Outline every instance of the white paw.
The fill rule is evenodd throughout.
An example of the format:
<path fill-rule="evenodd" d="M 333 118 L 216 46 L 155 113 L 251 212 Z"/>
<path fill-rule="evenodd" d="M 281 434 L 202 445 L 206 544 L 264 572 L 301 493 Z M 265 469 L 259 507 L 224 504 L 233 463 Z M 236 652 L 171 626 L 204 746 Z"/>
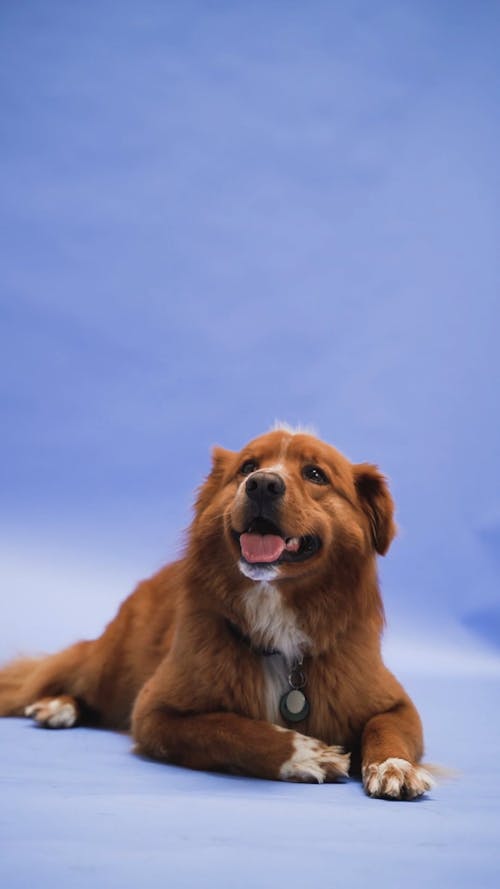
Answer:
<path fill-rule="evenodd" d="M 303 782 L 321 783 L 347 776 L 349 767 L 350 755 L 344 754 L 341 747 L 333 746 L 328 746 L 317 740 L 300 734 L 296 732 L 293 740 L 294 751 L 290 759 L 282 765 L 279 776 L 281 780 Z"/>
<path fill-rule="evenodd" d="M 74 725 L 78 716 L 77 708 L 76 704 L 70 696 L 61 696 L 54 698 L 42 698 L 31 705 L 25 708 L 25 715 L 31 718 L 41 726 L 53 728 L 68 728 Z"/>
<path fill-rule="evenodd" d="M 372 797 L 387 797 L 395 799 L 413 799 L 422 795 L 433 787 L 435 782 L 429 773 L 423 767 L 414 765 L 403 759 L 392 757 L 379 764 L 371 764 L 364 766 L 362 771 L 365 790 Z"/>

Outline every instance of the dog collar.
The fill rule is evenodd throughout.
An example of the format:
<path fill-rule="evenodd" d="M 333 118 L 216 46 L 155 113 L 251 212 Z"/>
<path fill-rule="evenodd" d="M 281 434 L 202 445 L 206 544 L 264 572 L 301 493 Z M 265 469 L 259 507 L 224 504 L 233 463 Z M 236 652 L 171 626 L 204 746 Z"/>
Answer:
<path fill-rule="evenodd" d="M 256 654 L 266 657 L 282 654 L 281 650 L 274 648 L 267 648 L 256 646 L 252 641 L 250 637 L 244 633 L 238 626 L 228 619 L 226 621 L 228 627 L 233 635 L 238 641 L 242 642 Z"/>
<path fill-rule="evenodd" d="M 281 715 L 286 722 L 301 722 L 308 716 L 310 708 L 309 703 L 303 691 L 306 682 L 306 678 L 302 668 L 303 659 L 301 658 L 295 661 L 288 676 L 289 690 L 281 696 L 279 705 Z M 228 619 L 225 620 L 230 631 L 237 640 L 244 643 L 248 648 L 257 654 L 266 657 L 282 654 L 280 650 L 273 648 L 266 648 L 255 646 L 249 636 L 245 634 L 238 626 Z"/>

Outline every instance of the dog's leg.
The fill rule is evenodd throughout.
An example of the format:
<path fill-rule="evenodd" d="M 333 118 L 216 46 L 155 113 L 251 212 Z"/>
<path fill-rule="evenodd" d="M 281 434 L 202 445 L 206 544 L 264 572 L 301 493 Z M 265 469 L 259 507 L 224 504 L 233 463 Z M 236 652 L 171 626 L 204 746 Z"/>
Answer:
<path fill-rule="evenodd" d="M 195 715 L 183 715 L 159 709 L 142 712 L 140 708 L 133 718 L 133 733 L 137 744 L 136 750 L 154 758 L 200 770 L 217 770 L 276 780 L 319 783 L 336 780 L 348 774 L 349 756 L 338 747 L 330 747 L 317 740 L 266 722 L 228 713 L 214 713 Z"/>
<path fill-rule="evenodd" d="M 362 769 L 363 783 L 368 796 L 397 799 L 412 799 L 420 796 L 432 788 L 434 783 L 432 777 L 423 767 L 418 765 L 423 750 L 422 729 L 419 715 L 409 698 L 405 698 L 390 710 L 372 717 L 365 726 L 362 741 Z"/>
<path fill-rule="evenodd" d="M 69 728 L 74 726 L 81 720 L 81 710 L 76 699 L 66 694 L 54 697 L 43 697 L 25 708 L 25 715 L 31 718 L 40 726 L 46 728 Z"/>
<path fill-rule="evenodd" d="M 38 724 L 49 727 L 69 727 L 86 720 L 91 714 L 90 708 L 76 701 L 85 698 L 86 688 L 91 685 L 92 677 L 87 666 L 88 656 L 92 643 L 80 642 L 56 654 L 36 659 L 27 659 L 15 661 L 0 670 L 0 715 L 11 716 L 25 715 L 34 719 Z"/>

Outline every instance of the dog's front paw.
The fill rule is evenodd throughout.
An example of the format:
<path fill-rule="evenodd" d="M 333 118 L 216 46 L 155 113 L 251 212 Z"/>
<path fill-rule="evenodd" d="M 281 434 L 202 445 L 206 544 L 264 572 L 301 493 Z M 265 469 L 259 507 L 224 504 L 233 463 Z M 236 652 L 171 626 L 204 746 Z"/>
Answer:
<path fill-rule="evenodd" d="M 40 699 L 25 708 L 25 715 L 33 719 L 38 725 L 48 728 L 68 728 L 74 726 L 78 718 L 78 706 L 75 700 L 71 696 L 63 695 L 53 698 L 47 697 Z"/>
<path fill-rule="evenodd" d="M 377 763 L 365 765 L 362 770 L 363 782 L 367 794 L 373 797 L 404 800 L 418 798 L 434 786 L 433 778 L 422 766 L 414 765 L 403 759 L 393 757 L 387 759 L 381 763 Z"/>
<path fill-rule="evenodd" d="M 281 780 L 299 782 L 320 783 L 337 780 L 348 775 L 350 755 L 344 753 L 342 748 L 337 746 L 328 746 L 318 740 L 295 732 L 293 743 L 294 749 L 292 755 L 281 767 L 279 776 Z"/>

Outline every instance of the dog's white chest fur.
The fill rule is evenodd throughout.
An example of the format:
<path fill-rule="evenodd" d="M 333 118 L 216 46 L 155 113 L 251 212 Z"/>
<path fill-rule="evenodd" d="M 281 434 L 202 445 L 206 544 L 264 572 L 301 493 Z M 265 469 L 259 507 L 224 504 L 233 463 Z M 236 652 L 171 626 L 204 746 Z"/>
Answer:
<path fill-rule="evenodd" d="M 272 723 L 283 726 L 285 724 L 280 711 L 280 702 L 282 697 L 290 688 L 288 680 L 288 676 L 290 671 L 289 667 L 282 655 L 274 655 L 272 656 L 263 658 L 263 666 L 265 686 L 265 718 Z"/>
<path fill-rule="evenodd" d="M 265 710 L 268 721 L 282 725 L 279 707 L 281 696 L 289 689 L 288 675 L 292 666 L 310 646 L 310 639 L 298 625 L 296 617 L 292 610 L 285 604 L 279 591 L 272 583 L 255 583 L 246 592 L 242 600 L 250 636 L 254 644 L 269 649 L 276 649 L 280 654 L 268 656 L 262 656 L 265 685 Z"/>

